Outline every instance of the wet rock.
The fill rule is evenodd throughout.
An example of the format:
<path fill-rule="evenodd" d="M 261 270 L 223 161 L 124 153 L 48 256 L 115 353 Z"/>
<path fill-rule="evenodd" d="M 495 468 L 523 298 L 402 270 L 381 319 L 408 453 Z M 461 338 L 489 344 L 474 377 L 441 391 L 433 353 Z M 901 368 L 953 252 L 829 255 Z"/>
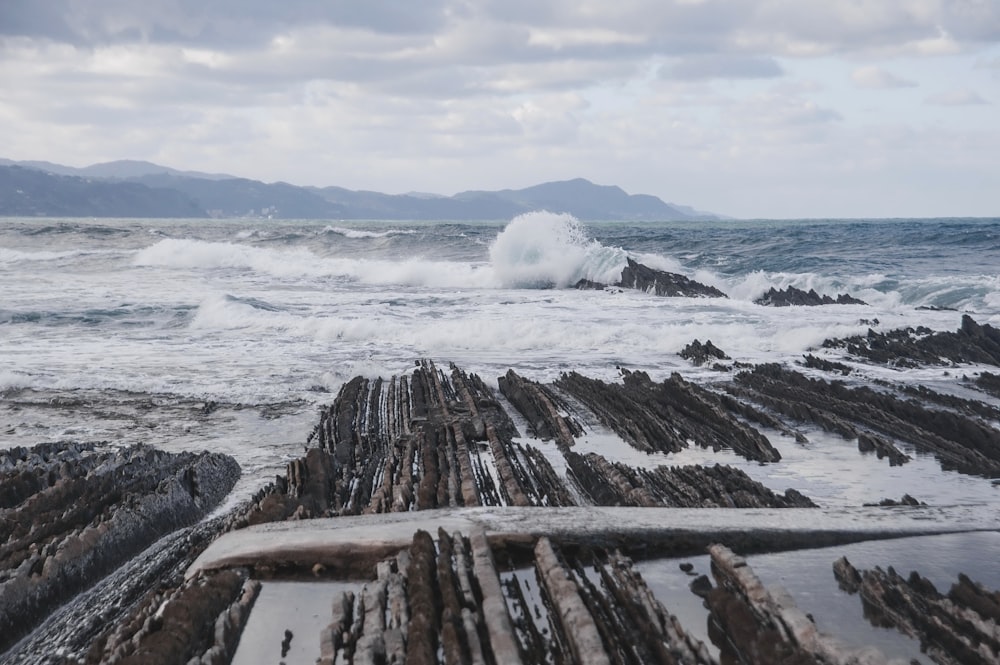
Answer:
<path fill-rule="evenodd" d="M 987 592 L 963 575 L 947 596 L 941 595 L 930 581 L 913 571 L 907 579 L 899 575 L 890 566 L 886 571 L 877 566 L 873 570 L 858 571 L 843 557 L 834 564 L 834 573 L 842 588 L 860 595 L 865 616 L 874 626 L 893 628 L 920 641 L 921 649 L 940 665 L 994 665 L 1000 661 L 1000 629 L 997 622 L 999 616 L 995 611 L 996 601 L 1000 596 L 995 592 Z"/>
<path fill-rule="evenodd" d="M 709 592 L 706 600 L 715 626 L 713 639 L 722 650 L 722 662 L 735 662 L 788 664 L 809 663 L 823 664 L 832 663 L 886 663 L 885 656 L 870 648 L 859 651 L 846 646 L 831 636 L 821 633 L 811 619 L 797 606 L 792 598 L 783 592 L 770 590 L 764 585 L 744 559 L 722 545 L 712 545 L 709 550 L 716 587 Z"/>
<path fill-rule="evenodd" d="M 842 363 L 819 358 L 811 354 L 805 354 L 803 365 L 808 368 L 819 369 L 827 372 L 838 373 L 845 376 L 849 375 L 854 369 Z"/>
<path fill-rule="evenodd" d="M 908 328 L 879 333 L 869 329 L 866 335 L 839 339 L 827 339 L 822 345 L 827 348 L 841 348 L 853 355 L 864 358 L 872 362 L 903 367 L 915 367 L 921 364 L 936 365 L 951 363 L 978 363 L 1000 366 L 1000 331 L 988 324 L 979 325 L 968 315 L 963 315 L 960 328 L 955 332 L 935 332 L 925 327 Z"/>
<path fill-rule="evenodd" d="M 623 384 L 610 384 L 572 372 L 561 376 L 555 384 L 585 405 L 607 426 L 632 445 L 642 451 L 677 452 L 687 447 L 689 440 L 700 446 L 716 450 L 727 448 L 749 459 L 765 462 L 780 461 L 781 455 L 761 433 L 732 415 L 722 397 L 685 380 L 676 374 L 660 384 L 654 383 L 645 372 L 623 372 Z"/>
<path fill-rule="evenodd" d="M 927 504 L 919 501 L 910 495 L 908 494 L 904 494 L 901 499 L 897 500 L 887 498 L 882 500 L 877 503 L 867 503 L 862 505 L 868 507 L 878 507 L 915 506 L 926 506 Z"/>
<path fill-rule="evenodd" d="M 714 287 L 700 283 L 678 274 L 657 270 L 636 262 L 629 257 L 626 267 L 622 271 L 620 285 L 627 288 L 637 289 L 660 296 L 675 297 L 728 297 L 724 293 Z"/>
<path fill-rule="evenodd" d="M 789 286 L 785 289 L 777 290 L 772 286 L 763 296 L 753 301 L 757 304 L 767 306 L 781 307 L 788 306 L 814 306 L 838 304 L 867 305 L 864 301 L 855 298 L 847 294 L 838 294 L 836 299 L 826 295 L 821 295 L 811 288 L 808 292 Z"/>
<path fill-rule="evenodd" d="M 1000 432 L 983 420 L 940 408 L 930 408 L 915 400 L 901 399 L 895 395 L 865 387 L 852 388 L 840 383 L 810 378 L 777 365 L 759 365 L 753 371 L 737 374 L 735 393 L 794 419 L 812 422 L 827 430 L 849 438 L 857 437 L 862 448 L 872 446 L 895 462 L 904 462 L 905 455 L 893 445 L 894 450 L 877 441 L 884 438 L 887 445 L 894 439 L 911 444 L 920 452 L 933 454 L 946 469 L 953 469 L 967 474 L 994 477 L 1000 476 Z"/>
<path fill-rule="evenodd" d="M 228 494 L 241 474 L 234 459 L 219 454 L 167 453 L 139 445 L 114 451 L 81 450 L 72 446 L 62 451 L 48 446 L 23 454 L 18 451 L 3 454 L 12 469 L 3 476 L 17 478 L 11 491 L 6 494 L 8 505 L 0 532 L 0 650 L 6 648 L 60 605 L 166 535 L 200 520 Z"/>
<path fill-rule="evenodd" d="M 975 385 L 984 391 L 996 397 L 1000 398 L 1000 375 L 987 372 L 983 372 L 975 379 Z"/>
<path fill-rule="evenodd" d="M 605 290 L 609 285 L 583 278 L 582 277 L 574 286 L 575 289 L 580 290 Z"/>
<path fill-rule="evenodd" d="M 713 360 L 730 360 L 731 358 L 709 340 L 702 344 L 699 340 L 695 340 L 683 348 L 679 354 L 683 358 L 690 361 L 695 365 L 700 366 Z"/>
<path fill-rule="evenodd" d="M 702 598 L 707 598 L 713 587 L 710 578 L 706 575 L 703 574 L 695 578 L 689 585 L 690 590 L 696 595 Z"/>

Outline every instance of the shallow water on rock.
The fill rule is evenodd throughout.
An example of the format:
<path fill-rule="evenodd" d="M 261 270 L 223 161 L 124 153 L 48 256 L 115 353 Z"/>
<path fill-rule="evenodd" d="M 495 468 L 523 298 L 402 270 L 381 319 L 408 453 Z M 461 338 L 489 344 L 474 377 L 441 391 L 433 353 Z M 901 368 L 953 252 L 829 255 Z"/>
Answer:
<path fill-rule="evenodd" d="M 890 658 L 915 659 L 922 663 L 932 662 L 920 652 L 919 642 L 895 630 L 874 627 L 864 618 L 860 597 L 840 591 L 833 574 L 832 564 L 843 555 L 859 570 L 892 566 L 904 577 L 914 570 L 930 580 L 941 594 L 946 594 L 961 572 L 991 590 L 1000 590 L 1000 566 L 995 565 L 1000 552 L 1000 532 L 990 531 L 873 541 L 835 547 L 746 556 L 749 564 L 769 589 L 785 587 L 802 611 L 812 615 L 820 631 L 834 636 L 847 645 L 856 647 L 875 646 Z M 707 621 L 708 613 L 701 601 L 688 587 L 695 576 L 680 571 L 679 564 L 686 561 L 694 565 L 694 573 L 711 575 L 708 555 L 697 557 L 642 560 L 636 564 L 644 579 L 667 610 L 678 617 L 686 630 L 700 639 L 717 655 L 719 650 L 708 638 Z"/>
<path fill-rule="evenodd" d="M 266 581 L 261 584 L 261 589 L 248 619 L 233 660 L 232 665 L 260 665 L 266 663 L 283 663 L 287 665 L 313 665 L 320 656 L 320 634 L 331 622 L 333 601 L 346 591 L 360 592 L 363 582 L 312 582 Z M 292 636 L 287 654 L 281 652 L 286 630 L 291 630 Z"/>

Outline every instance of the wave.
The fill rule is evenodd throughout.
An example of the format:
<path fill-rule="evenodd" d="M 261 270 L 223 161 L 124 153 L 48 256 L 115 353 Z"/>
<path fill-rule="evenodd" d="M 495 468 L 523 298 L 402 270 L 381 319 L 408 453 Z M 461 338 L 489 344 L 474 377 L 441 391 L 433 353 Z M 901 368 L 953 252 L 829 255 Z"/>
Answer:
<path fill-rule="evenodd" d="M 55 251 L 35 251 L 31 252 L 2 248 L 0 248 L 0 263 L 10 263 L 36 261 L 53 261 L 68 258 L 105 253 L 113 253 L 109 251 L 87 250 L 73 250 L 57 252 Z"/>
<path fill-rule="evenodd" d="M 331 226 L 326 226 L 323 231 L 326 233 L 338 235 L 351 239 L 370 239 L 383 238 L 401 235 L 413 235 L 417 231 L 410 229 L 390 229 L 383 231 L 372 231 L 353 229 Z"/>
<path fill-rule="evenodd" d="M 492 268 L 501 285 L 510 288 L 564 288 L 584 279 L 605 283 L 618 281 L 627 261 L 627 252 L 620 248 L 606 246 L 588 237 L 579 221 L 570 215 L 545 212 L 532 212 L 515 217 L 496 238 L 490 246 L 489 253 Z"/>

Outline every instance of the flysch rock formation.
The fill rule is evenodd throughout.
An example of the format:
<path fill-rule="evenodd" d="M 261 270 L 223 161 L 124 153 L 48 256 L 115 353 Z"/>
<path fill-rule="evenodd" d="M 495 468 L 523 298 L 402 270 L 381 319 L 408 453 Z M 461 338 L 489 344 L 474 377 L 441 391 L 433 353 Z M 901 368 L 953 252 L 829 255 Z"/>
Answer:
<path fill-rule="evenodd" d="M 322 662 L 531 662 L 714 663 L 713 656 L 669 613 L 670 598 L 655 598 L 630 562 L 635 557 L 692 555 L 711 547 L 716 586 L 702 584 L 724 662 L 884 663 L 878 652 L 845 649 L 817 629 L 786 597 L 753 581 L 738 555 L 897 536 L 1000 527 L 957 509 L 920 505 L 909 497 L 868 507 L 824 509 L 794 489 L 779 495 L 730 465 L 634 466 L 605 452 L 578 451 L 578 441 L 596 426 L 605 427 L 637 451 L 670 454 L 691 446 L 725 450 L 767 465 L 783 459 L 763 431 L 777 430 L 804 442 L 803 427 L 820 428 L 854 441 L 876 463 L 904 464 L 907 448 L 935 455 L 944 467 L 977 476 L 1000 477 L 1000 438 L 996 406 L 912 386 L 877 383 L 865 387 L 817 377 L 825 372 L 843 376 L 838 366 L 806 362 L 810 375 L 776 365 L 732 366 L 732 377 L 700 386 L 677 375 L 656 382 L 645 372 L 621 369 L 621 381 L 608 383 L 569 371 L 551 383 L 538 383 L 509 370 L 492 385 L 460 368 L 421 360 L 407 373 L 385 379 L 356 378 L 344 384 L 309 436 L 305 456 L 289 463 L 284 474 L 230 514 L 193 525 L 233 487 L 239 469 L 222 455 L 169 455 L 141 447 L 111 452 L 71 444 L 9 451 L 0 460 L 0 554 L 4 556 L 0 582 L 5 662 L 230 662 L 261 587 L 268 579 L 357 580 L 358 590 L 331 597 L 329 625 L 321 634 L 294 637 L 317 642 Z M 995 331 L 970 321 L 957 333 L 957 343 L 988 349 Z M 968 582 L 965 602 L 989 607 L 996 597 Z"/>
<path fill-rule="evenodd" d="M 789 286 L 784 289 L 778 290 L 772 287 L 762 296 L 753 301 L 757 304 L 767 306 L 781 307 L 790 306 L 814 306 L 840 304 L 845 305 L 868 305 L 863 301 L 853 297 L 849 294 L 839 294 L 834 298 L 826 294 L 820 295 L 813 289 L 804 291 L 793 286 Z"/>
<path fill-rule="evenodd" d="M 168 534 L 198 522 L 231 491 L 241 472 L 233 458 L 217 454 L 172 454 L 140 446 L 99 451 L 92 445 L 42 444 L 31 449 L 13 448 L 0 453 L 0 651 L 9 647 L 59 607 Z M 165 571 L 187 562 L 179 545 L 138 576 L 144 584 L 138 588 L 120 587 L 124 593 L 145 594 Z M 207 536 L 192 533 L 189 538 L 207 543 Z M 111 619 L 118 608 L 103 608 Z"/>
<path fill-rule="evenodd" d="M 715 297 L 724 298 L 729 297 L 717 288 L 698 282 L 680 274 L 654 269 L 628 258 L 618 283 L 609 285 L 587 279 L 581 279 L 575 284 L 575 288 L 583 290 L 592 289 L 599 290 L 612 286 L 640 290 L 660 297 Z"/>
<path fill-rule="evenodd" d="M 960 575 L 947 594 L 941 594 L 930 581 L 915 571 L 904 579 L 890 566 L 886 571 L 877 566 L 871 570 L 858 571 L 846 558 L 840 558 L 833 565 L 835 577 L 843 590 L 860 596 L 865 617 L 876 627 L 893 629 L 919 640 L 922 650 L 940 665 L 994 665 L 1000 662 L 1000 592 L 987 590 L 964 575 Z"/>

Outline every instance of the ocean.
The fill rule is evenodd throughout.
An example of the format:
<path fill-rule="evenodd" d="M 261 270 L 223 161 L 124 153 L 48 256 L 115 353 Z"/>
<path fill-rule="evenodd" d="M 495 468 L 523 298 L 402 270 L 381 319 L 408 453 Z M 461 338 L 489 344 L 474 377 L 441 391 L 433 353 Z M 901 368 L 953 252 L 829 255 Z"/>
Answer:
<path fill-rule="evenodd" d="M 711 341 L 740 363 L 776 362 L 795 366 L 806 352 L 843 362 L 843 351 L 819 348 L 824 339 L 917 325 L 955 331 L 964 312 L 981 324 L 1000 325 L 1000 219 L 838 220 L 582 223 L 566 215 L 537 212 L 506 221 L 454 223 L 377 221 L 49 219 L 6 218 L 0 226 L 0 448 L 52 441 L 91 441 L 117 445 L 146 443 L 170 450 L 213 450 L 233 454 L 245 471 L 236 495 L 246 498 L 301 454 L 319 409 L 331 403 L 342 383 L 357 375 L 387 377 L 408 372 L 420 357 L 458 365 L 492 383 L 509 369 L 543 382 L 569 370 L 617 381 L 621 368 L 646 370 L 656 380 L 675 372 L 707 386 L 730 375 L 688 363 L 677 353 L 694 339 Z M 793 486 L 823 505 L 854 505 L 908 491 L 922 500 L 983 506 L 994 503 L 1000 491 L 987 480 L 944 471 L 928 456 L 898 468 L 864 459 L 853 443 L 816 431 L 808 447 L 777 440 L 784 461 L 762 466 L 724 452 L 696 450 L 669 457 L 632 454 L 634 464 L 715 461 L 735 464 L 777 491 Z M 616 280 L 628 258 L 717 287 L 730 298 L 664 298 L 628 289 L 584 291 L 571 288 L 581 277 L 605 283 Z M 886 379 L 969 396 L 960 379 L 977 367 L 900 369 L 867 365 L 846 380 L 864 383 Z M 753 303 L 769 288 L 791 286 L 826 294 L 848 293 L 869 304 L 776 308 Z M 622 443 L 595 431 L 580 446 L 596 450 Z"/>

